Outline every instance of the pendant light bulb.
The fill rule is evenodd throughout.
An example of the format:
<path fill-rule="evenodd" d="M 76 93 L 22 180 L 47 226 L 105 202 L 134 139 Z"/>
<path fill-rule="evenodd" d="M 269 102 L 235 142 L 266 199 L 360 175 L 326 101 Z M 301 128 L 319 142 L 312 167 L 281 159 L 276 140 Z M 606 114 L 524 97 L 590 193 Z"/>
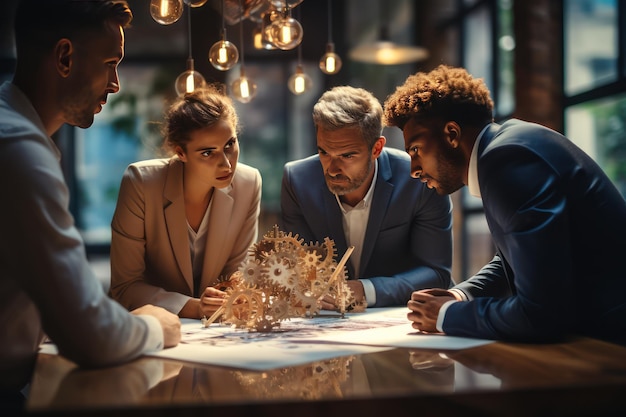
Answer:
<path fill-rule="evenodd" d="M 290 11 L 287 9 L 282 17 L 277 19 L 267 28 L 267 32 L 269 40 L 274 46 L 282 50 L 290 50 L 296 48 L 302 42 L 303 34 L 303 29 L 300 23 L 290 15 Z"/>
<path fill-rule="evenodd" d="M 253 30 L 253 44 L 255 49 L 259 50 L 263 49 L 263 45 L 262 38 L 263 40 L 263 35 L 261 27 L 258 27 Z"/>
<path fill-rule="evenodd" d="M 225 0 L 221 0 L 222 11 L 222 19 L 221 40 L 213 44 L 209 51 L 208 58 L 209 62 L 217 69 L 223 71 L 229 70 L 231 68 L 238 62 L 239 57 L 239 53 L 236 46 L 227 40 L 226 36 L 225 15 Z"/>
<path fill-rule="evenodd" d="M 164 25 L 169 25 L 174 23 L 179 20 L 183 12 L 183 0 L 151 0 L 150 5 L 150 12 L 153 19 L 158 23 Z"/>
<path fill-rule="evenodd" d="M 187 70 L 180 74 L 177 78 L 175 83 L 175 87 L 177 95 L 181 96 L 187 93 L 191 93 L 197 89 L 205 86 L 206 82 L 203 76 L 199 72 L 194 70 L 194 61 L 191 57 L 187 62 Z"/>
<path fill-rule="evenodd" d="M 319 67 L 322 72 L 326 74 L 333 74 L 338 73 L 342 66 L 342 61 L 339 55 L 335 53 L 335 46 L 332 40 L 332 7 L 331 0 L 328 0 L 327 5 L 328 27 L 328 41 L 327 41 L 325 54 L 321 57 L 319 63 Z"/>
<path fill-rule="evenodd" d="M 288 87 L 291 92 L 296 95 L 302 94 L 310 90 L 312 86 L 312 80 L 308 75 L 304 73 L 302 66 L 299 64 L 296 69 L 296 72 L 289 78 L 288 83 Z"/>
<path fill-rule="evenodd" d="M 223 71 L 229 70 L 231 68 L 238 62 L 239 54 L 236 46 L 227 40 L 226 41 L 225 36 L 221 40 L 217 42 L 210 48 L 208 58 L 211 64 L 217 69 Z"/>
<path fill-rule="evenodd" d="M 207 1 L 208 0 L 185 0 L 183 1 L 191 7 L 195 8 L 203 6 Z"/>
<path fill-rule="evenodd" d="M 271 27 L 273 22 L 274 22 L 280 18 L 280 14 L 273 10 L 266 13 L 262 16 L 261 23 L 261 44 L 263 49 L 268 50 L 274 50 L 278 48 L 273 44 L 271 37 L 272 33 Z"/>
<path fill-rule="evenodd" d="M 326 74 L 335 74 L 339 72 L 342 66 L 342 61 L 339 55 L 335 53 L 334 48 L 334 43 L 328 43 L 326 47 L 326 52 L 321 58 L 319 62 L 319 67 L 322 72 Z"/>
<path fill-rule="evenodd" d="M 238 101 L 243 103 L 247 103 L 251 101 L 256 95 L 257 91 L 257 84 L 252 80 L 246 77 L 245 72 L 242 65 L 240 72 L 240 77 L 235 80 L 231 85 L 231 90 L 234 97 Z"/>

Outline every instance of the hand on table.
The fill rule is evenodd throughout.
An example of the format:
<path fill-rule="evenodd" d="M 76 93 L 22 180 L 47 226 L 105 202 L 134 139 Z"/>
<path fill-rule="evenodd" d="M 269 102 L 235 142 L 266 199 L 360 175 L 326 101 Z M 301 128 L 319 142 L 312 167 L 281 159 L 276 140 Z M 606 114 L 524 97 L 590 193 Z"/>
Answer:
<path fill-rule="evenodd" d="M 215 311 L 219 309 L 225 302 L 226 292 L 218 289 L 214 287 L 207 287 L 204 291 L 201 296 L 199 305 L 200 311 L 201 316 L 211 317 Z"/>
<path fill-rule="evenodd" d="M 423 332 L 434 333 L 439 333 L 436 327 L 437 320 L 440 308 L 446 302 L 457 299 L 452 292 L 442 289 L 429 289 L 412 292 L 411 301 L 408 301 L 407 306 L 411 312 L 406 316 L 412 323 L 412 327 Z"/>
<path fill-rule="evenodd" d="M 151 315 L 158 319 L 163 329 L 164 341 L 164 347 L 167 348 L 176 346 L 181 341 L 181 323 L 178 316 L 160 307 L 148 304 L 131 311 L 132 314 L 139 315 Z"/>
<path fill-rule="evenodd" d="M 365 298 L 364 288 L 361 280 L 347 280 L 346 283 L 347 285 L 352 292 L 355 300 L 357 304 L 363 302 Z M 341 307 L 337 305 L 334 297 L 327 295 L 319 299 L 321 309 L 326 310 L 339 311 Z"/>

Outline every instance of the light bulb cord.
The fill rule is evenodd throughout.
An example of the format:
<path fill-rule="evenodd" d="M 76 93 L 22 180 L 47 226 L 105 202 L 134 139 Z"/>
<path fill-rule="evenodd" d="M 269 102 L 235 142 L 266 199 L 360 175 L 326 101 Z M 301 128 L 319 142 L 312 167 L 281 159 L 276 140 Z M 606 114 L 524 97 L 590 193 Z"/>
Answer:
<path fill-rule="evenodd" d="M 298 45 L 297 53 L 298 61 L 298 66 L 301 66 L 302 64 L 302 50 L 301 45 Z"/>
<path fill-rule="evenodd" d="M 225 38 L 226 27 L 225 22 L 225 0 L 222 0 L 221 3 L 221 15 L 222 29 L 222 33 Z"/>
<path fill-rule="evenodd" d="M 333 43 L 332 36 L 332 11 L 331 0 L 327 0 L 328 14 L 328 29 L 327 27 L 328 33 L 328 43 Z"/>
<path fill-rule="evenodd" d="M 243 25 L 243 0 L 239 0 L 240 23 L 239 27 L 240 29 L 240 33 L 241 55 L 241 66 L 242 70 L 245 63 L 244 56 L 244 46 Z"/>
<path fill-rule="evenodd" d="M 188 17 L 187 22 L 188 20 L 187 30 L 188 28 L 188 59 L 193 59 L 192 54 L 192 38 L 191 17 L 191 7 L 189 3 L 187 3 L 187 7 Z"/>
<path fill-rule="evenodd" d="M 302 43 L 300 43 L 297 48 L 298 64 L 298 66 L 302 67 Z M 296 12 L 297 17 L 296 17 L 299 22 L 301 18 L 300 15 L 300 9 L 297 9 Z M 287 6 L 287 1 L 285 1 L 285 5 Z"/>

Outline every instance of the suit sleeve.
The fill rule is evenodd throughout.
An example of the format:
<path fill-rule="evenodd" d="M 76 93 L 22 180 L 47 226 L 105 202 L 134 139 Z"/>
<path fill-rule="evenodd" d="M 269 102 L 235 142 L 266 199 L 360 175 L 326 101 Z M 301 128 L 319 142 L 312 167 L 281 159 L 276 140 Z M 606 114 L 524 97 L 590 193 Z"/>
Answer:
<path fill-rule="evenodd" d="M 422 196 L 415 211 L 411 225 L 410 238 L 410 250 L 413 263 L 408 269 L 390 276 L 381 276 L 368 278 L 374 286 L 376 293 L 376 307 L 382 307 L 394 305 L 406 305 L 413 291 L 426 288 L 449 288 L 451 284 L 452 240 L 452 225 L 451 202 L 449 196 L 440 196 L 433 192 L 425 192 Z"/>
<path fill-rule="evenodd" d="M 494 257 L 489 263 L 484 266 L 473 277 L 454 286 L 454 289 L 460 290 L 472 299 L 476 297 L 506 297 L 512 295 L 512 283 L 509 281 L 508 276 L 505 272 L 506 267 L 499 253 L 494 256 Z"/>
<path fill-rule="evenodd" d="M 5 254 L 15 265 L 19 265 L 19 279 L 15 283 L 32 301 L 36 307 L 44 330 L 57 346 L 62 355 L 84 367 L 104 366 L 131 360 L 146 352 L 163 348 L 162 330 L 156 319 L 134 316 L 108 297 L 91 269 L 86 257 L 83 241 L 68 210 L 69 194 L 58 163 L 50 152 L 39 145 L 30 146 L 25 140 L 15 152 L 9 152 L 8 164 L 2 165 L 15 176 L 3 175 L 0 181 L 3 190 L 11 196 L 11 201 L 3 204 L 2 216 L 11 219 L 2 231 L 2 236 L 11 236 L 11 252 Z M 19 320 L 24 311 L 16 311 L 14 319 Z"/>
<path fill-rule="evenodd" d="M 281 202 L 281 230 L 288 232 L 291 231 L 298 231 L 299 237 L 303 238 L 307 241 L 313 241 L 315 235 L 309 226 L 303 214 L 304 210 L 302 210 L 298 197 L 292 182 L 290 165 L 286 164 L 283 171 L 280 200 Z"/>
<path fill-rule="evenodd" d="M 506 295 L 481 297 L 481 293 L 490 294 L 494 285 L 501 285 L 503 279 L 497 279 L 496 275 L 502 276 L 505 272 L 501 263 L 499 272 L 496 266 L 492 282 L 481 277 L 471 279 L 468 285 L 472 285 L 474 281 L 482 280 L 483 290 L 473 292 L 475 300 L 464 303 L 455 303 L 447 310 L 442 329 L 450 335 L 469 336 L 489 339 L 534 341 L 555 338 L 573 328 L 576 305 L 572 302 L 574 287 L 572 270 L 568 205 L 563 180 L 553 167 L 532 151 L 522 146 L 509 146 L 491 151 L 482 162 L 479 175 L 483 177 L 481 191 L 485 208 L 491 217 L 490 228 L 495 241 L 505 261 L 510 264 L 511 280 L 514 284 L 511 297 Z"/>

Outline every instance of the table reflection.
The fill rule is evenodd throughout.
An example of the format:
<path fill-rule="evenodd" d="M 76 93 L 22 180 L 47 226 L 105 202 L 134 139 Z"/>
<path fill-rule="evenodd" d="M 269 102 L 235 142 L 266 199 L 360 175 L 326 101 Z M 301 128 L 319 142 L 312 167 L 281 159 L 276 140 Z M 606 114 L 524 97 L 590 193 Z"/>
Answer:
<path fill-rule="evenodd" d="M 535 345 L 496 343 L 465 350 L 440 352 L 399 348 L 312 362 L 304 365 L 257 371 L 146 357 L 118 367 L 95 370 L 83 370 L 58 355 L 40 354 L 26 406 L 30 412 L 109 410 L 177 410 L 191 407 L 234 411 L 235 416 L 252 412 L 245 405 L 272 407 L 283 404 L 301 407 L 332 406 L 333 413 L 339 415 L 359 402 L 362 415 L 380 415 L 392 404 L 394 417 L 401 416 L 407 401 L 418 401 L 422 408 L 428 401 L 440 415 L 450 415 L 441 410 L 442 404 L 448 404 L 454 413 L 460 404 L 471 409 L 491 412 L 507 408 L 509 402 L 529 393 L 534 396 L 520 402 L 516 415 L 523 415 L 525 409 L 545 398 L 558 402 L 557 415 L 559 410 L 611 410 L 626 411 L 621 398 L 626 387 L 626 348 L 591 339 L 579 339 L 558 344 Z"/>
<path fill-rule="evenodd" d="M 307 400 L 357 398 L 385 395 L 409 394 L 417 392 L 453 392 L 455 381 L 455 364 L 453 360 L 441 356 L 437 353 L 412 352 L 405 349 L 393 349 L 374 353 L 341 357 L 314 362 L 304 365 L 262 371 L 254 371 L 193 364 L 153 358 L 143 358 L 126 365 L 98 370 L 82 370 L 61 357 L 41 354 L 28 399 L 28 408 L 32 410 L 84 407 L 93 408 L 140 404 L 160 404 L 229 403 L 246 401 Z"/>

